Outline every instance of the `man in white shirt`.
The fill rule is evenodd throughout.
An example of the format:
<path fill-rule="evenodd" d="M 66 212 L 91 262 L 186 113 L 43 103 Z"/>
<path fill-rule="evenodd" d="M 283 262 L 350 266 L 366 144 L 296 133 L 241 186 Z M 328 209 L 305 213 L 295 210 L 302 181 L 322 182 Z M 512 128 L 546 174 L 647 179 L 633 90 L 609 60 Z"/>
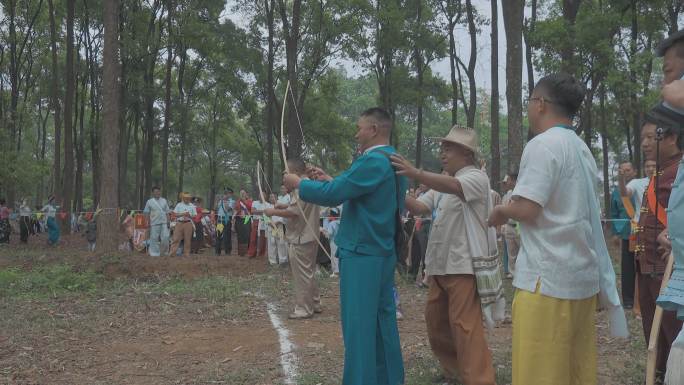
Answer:
<path fill-rule="evenodd" d="M 168 254 L 169 240 L 168 214 L 171 211 L 165 198 L 161 197 L 161 189 L 157 186 L 152 187 L 152 197 L 147 201 L 143 212 L 147 217 L 150 228 L 149 233 L 149 245 L 148 247 L 149 255 L 155 257 Z"/>
<path fill-rule="evenodd" d="M 511 219 L 519 220 L 522 246 L 518 256 L 513 284 L 517 289 L 513 305 L 513 385 L 595 385 L 597 381 L 597 360 L 595 318 L 597 295 L 610 312 L 611 327 L 618 326 L 615 335 L 626 336 L 626 323 L 615 285 L 615 277 L 602 233 L 595 182 L 598 171 L 592 153 L 572 128 L 572 122 L 584 99 L 584 87 L 568 74 L 553 74 L 541 79 L 537 84 L 528 102 L 528 117 L 532 138 L 524 149 L 517 183 L 510 204 L 495 207 L 489 219 L 490 226 L 499 226 Z"/>
<path fill-rule="evenodd" d="M 176 225 L 174 229 L 173 238 L 169 256 L 175 255 L 181 241 L 184 243 L 183 252 L 183 257 L 189 257 L 190 253 L 193 230 L 192 218 L 197 215 L 195 206 L 191 202 L 192 195 L 184 191 L 181 196 L 183 200 L 175 205 L 173 212 L 176 214 Z"/>

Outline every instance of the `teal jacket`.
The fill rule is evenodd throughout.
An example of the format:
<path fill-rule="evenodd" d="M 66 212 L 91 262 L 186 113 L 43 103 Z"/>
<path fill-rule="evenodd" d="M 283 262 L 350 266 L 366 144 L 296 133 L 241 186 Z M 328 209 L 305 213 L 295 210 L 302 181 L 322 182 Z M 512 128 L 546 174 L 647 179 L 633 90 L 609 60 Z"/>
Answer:
<path fill-rule="evenodd" d="M 400 193 L 398 203 L 395 185 L 395 173 L 387 155 L 397 152 L 390 146 L 385 146 L 373 150 L 355 160 L 349 169 L 336 178 L 327 182 L 307 180 L 302 181 L 299 188 L 299 197 L 305 201 L 331 207 L 344 203 L 338 232 L 335 241 L 338 248 L 360 255 L 377 256 L 391 256 L 396 254 L 394 243 L 396 212 L 397 205 L 403 210 L 406 189 L 408 185 L 407 178 L 399 176 Z"/>

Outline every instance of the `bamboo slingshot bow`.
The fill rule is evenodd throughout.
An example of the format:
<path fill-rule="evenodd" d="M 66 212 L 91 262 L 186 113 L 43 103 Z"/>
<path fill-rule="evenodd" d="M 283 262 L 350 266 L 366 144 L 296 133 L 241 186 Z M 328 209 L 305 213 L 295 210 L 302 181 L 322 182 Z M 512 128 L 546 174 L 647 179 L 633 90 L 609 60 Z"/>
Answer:
<path fill-rule="evenodd" d="M 657 304 L 650 334 L 647 355 L 646 385 L 655 385 L 655 377 L 658 349 L 658 341 L 660 333 L 660 327 L 662 322 L 663 312 L 663 308 Z M 659 294 L 662 294 L 668 284 L 672 272 L 674 261 L 673 253 L 670 253 L 664 274 Z"/>
<path fill-rule="evenodd" d="M 302 134 L 302 141 L 304 141 L 304 137 L 303 130 L 299 116 L 296 110 L 296 101 L 290 87 L 290 81 L 288 80 L 286 84 L 285 94 L 283 99 L 281 117 L 281 125 L 280 129 L 281 139 L 281 153 L 284 165 L 285 173 L 289 174 L 290 170 L 287 161 L 287 157 L 285 145 L 284 124 L 284 120 L 287 101 L 288 93 L 291 95 L 293 104 L 298 121 L 300 130 Z M 332 256 L 323 245 L 320 239 L 320 226 L 318 225 L 314 228 L 309 222 L 299 201 L 299 193 L 294 191 L 291 193 L 295 194 L 295 202 L 305 223 L 307 228 L 312 232 L 316 241 L 320 247 L 332 262 Z"/>

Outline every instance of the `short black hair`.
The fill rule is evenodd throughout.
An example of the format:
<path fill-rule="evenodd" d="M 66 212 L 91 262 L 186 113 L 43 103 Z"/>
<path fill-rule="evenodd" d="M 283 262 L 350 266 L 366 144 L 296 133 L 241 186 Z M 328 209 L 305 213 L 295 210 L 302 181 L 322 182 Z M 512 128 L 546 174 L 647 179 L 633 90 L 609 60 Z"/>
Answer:
<path fill-rule="evenodd" d="M 516 170 L 512 171 L 510 171 L 506 174 L 510 177 L 516 180 L 517 180 L 518 176 L 518 171 Z"/>
<path fill-rule="evenodd" d="M 376 121 L 387 129 L 387 135 L 390 135 L 393 126 L 393 122 L 392 117 L 390 113 L 384 109 L 379 107 L 373 107 L 363 111 L 360 115 L 361 117 L 370 118 L 374 119 Z"/>
<path fill-rule="evenodd" d="M 6 201 L 4 198 L 0 198 L 0 205 L 5 205 Z"/>
<path fill-rule="evenodd" d="M 573 118 L 579 110 L 584 99 L 586 90 L 584 86 L 572 76 L 566 73 L 555 73 L 540 79 L 534 89 L 540 90 L 550 98 L 547 102 L 557 109 L 558 112 L 568 117 Z"/>
<path fill-rule="evenodd" d="M 304 173 L 306 170 L 306 165 L 304 161 L 300 158 L 290 158 L 287 160 L 288 164 L 295 170 L 291 170 L 299 173 Z"/>
<path fill-rule="evenodd" d="M 157 185 L 153 186 L 151 190 L 153 191 L 156 190 L 160 190 L 162 189 L 158 186 Z"/>
<path fill-rule="evenodd" d="M 226 187 L 224 190 L 224 192 L 234 193 L 234 192 L 230 187 Z"/>
<path fill-rule="evenodd" d="M 659 44 L 656 48 L 656 53 L 658 57 L 663 57 L 667 51 L 671 48 L 675 48 L 677 50 L 675 52 L 677 57 L 684 59 L 684 28 L 674 33 L 669 36 Z"/>
<path fill-rule="evenodd" d="M 653 124 L 662 129 L 665 136 L 669 136 L 674 135 L 677 140 L 677 146 L 680 150 L 684 149 L 684 115 L 681 114 L 667 107 L 661 102 L 646 113 L 644 117 L 644 124 L 648 123 Z"/>

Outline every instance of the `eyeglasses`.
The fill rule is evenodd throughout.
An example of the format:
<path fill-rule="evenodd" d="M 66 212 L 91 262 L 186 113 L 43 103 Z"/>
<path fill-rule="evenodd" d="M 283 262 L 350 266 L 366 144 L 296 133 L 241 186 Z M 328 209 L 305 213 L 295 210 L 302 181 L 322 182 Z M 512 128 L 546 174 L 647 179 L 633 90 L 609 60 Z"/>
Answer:
<path fill-rule="evenodd" d="M 528 103 L 532 101 L 534 101 L 538 100 L 543 101 L 547 103 L 557 104 L 557 102 L 546 98 L 544 97 L 532 97 L 528 98 Z"/>

